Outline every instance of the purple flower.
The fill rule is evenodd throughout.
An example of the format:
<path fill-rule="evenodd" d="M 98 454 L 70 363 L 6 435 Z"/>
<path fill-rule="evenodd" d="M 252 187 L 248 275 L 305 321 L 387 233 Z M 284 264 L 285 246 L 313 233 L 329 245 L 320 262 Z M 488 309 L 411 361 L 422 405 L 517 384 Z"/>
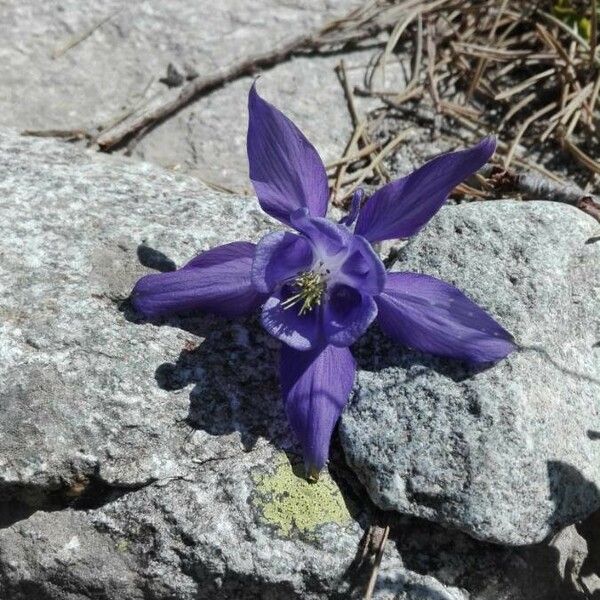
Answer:
<path fill-rule="evenodd" d="M 133 305 L 146 319 L 192 310 L 209 312 L 228 317 L 243 315 L 262 307 L 261 318 L 266 331 L 281 340 L 280 377 L 284 404 L 290 426 L 300 441 L 309 475 L 315 477 L 327 460 L 330 440 L 336 422 L 349 397 L 355 374 L 355 363 L 349 348 L 376 318 L 384 332 L 399 343 L 422 351 L 476 363 L 497 361 L 516 349 L 510 334 L 478 306 L 453 286 L 425 274 L 387 272 L 371 244 L 382 240 L 414 236 L 440 208 L 454 187 L 486 163 L 495 150 L 495 140 L 488 137 L 472 148 L 439 156 L 405 177 L 382 187 L 361 207 L 362 192 L 355 193 L 350 214 L 338 223 L 325 218 L 328 201 L 328 184 L 325 168 L 315 149 L 294 124 L 273 106 L 261 99 L 253 85 L 249 95 L 249 125 L 247 143 L 250 174 L 262 210 L 292 229 L 266 235 L 257 243 L 235 242 L 204 252 L 177 271 L 143 276 L 132 292 Z"/>

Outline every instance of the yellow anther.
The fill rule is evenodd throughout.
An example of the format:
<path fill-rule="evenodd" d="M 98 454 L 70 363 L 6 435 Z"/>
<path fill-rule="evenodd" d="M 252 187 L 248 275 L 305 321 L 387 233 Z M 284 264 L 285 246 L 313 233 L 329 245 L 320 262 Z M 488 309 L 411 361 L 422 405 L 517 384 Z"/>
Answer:
<path fill-rule="evenodd" d="M 316 306 L 320 305 L 323 294 L 326 288 L 326 283 L 322 274 L 312 271 L 307 271 L 300 274 L 293 279 L 292 285 L 296 293 L 285 300 L 282 304 L 284 310 L 301 303 L 299 315 L 302 315 L 313 310 Z"/>

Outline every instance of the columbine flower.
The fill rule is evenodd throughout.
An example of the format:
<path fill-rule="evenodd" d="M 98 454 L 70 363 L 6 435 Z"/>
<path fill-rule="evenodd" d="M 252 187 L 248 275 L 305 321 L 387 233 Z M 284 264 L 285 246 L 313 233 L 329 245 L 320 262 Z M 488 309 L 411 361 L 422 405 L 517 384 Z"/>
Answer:
<path fill-rule="evenodd" d="M 253 85 L 249 97 L 249 122 L 247 147 L 251 178 L 262 209 L 292 229 L 266 235 L 258 243 L 234 242 L 204 252 L 175 272 L 148 275 L 137 282 L 132 294 L 133 305 L 146 319 L 193 310 L 210 312 L 227 317 L 242 316 L 262 306 L 262 323 L 266 330 L 281 341 L 280 376 L 284 405 L 290 425 L 301 444 L 309 476 L 315 477 L 326 462 L 332 431 L 351 393 L 356 366 L 349 348 L 376 318 L 384 332 L 399 343 L 430 353 L 478 363 L 500 360 L 516 348 L 510 334 L 455 287 L 424 274 L 388 272 L 372 247 L 373 242 L 415 235 L 439 209 L 454 187 L 486 163 L 495 150 L 494 138 L 487 138 L 472 148 L 439 156 L 405 177 L 382 187 L 361 207 L 361 192 L 355 193 L 350 214 L 338 223 L 325 218 L 328 201 L 328 183 L 325 168 L 314 147 L 290 120 L 259 96 Z"/>

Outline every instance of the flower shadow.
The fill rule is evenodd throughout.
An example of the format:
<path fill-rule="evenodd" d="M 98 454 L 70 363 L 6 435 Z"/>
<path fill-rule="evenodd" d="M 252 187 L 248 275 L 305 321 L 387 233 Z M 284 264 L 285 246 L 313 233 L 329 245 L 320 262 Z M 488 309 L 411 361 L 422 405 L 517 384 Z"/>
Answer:
<path fill-rule="evenodd" d="M 129 301 L 124 301 L 119 309 L 131 323 L 176 328 L 190 334 L 178 356 L 157 366 L 155 376 L 156 384 L 165 391 L 177 392 L 189 389 L 188 415 L 181 420 L 189 427 L 188 435 L 193 436 L 195 431 L 203 431 L 213 436 L 225 436 L 237 433 L 244 451 L 252 451 L 260 438 L 266 439 L 277 448 L 285 451 L 296 448 L 289 432 L 280 396 L 277 372 L 278 356 L 278 343 L 263 330 L 256 317 L 232 320 L 218 318 L 210 315 L 182 314 L 172 318 L 146 320 L 136 313 Z"/>
<path fill-rule="evenodd" d="M 383 333 L 377 324 L 373 324 L 367 332 L 353 347 L 353 353 L 357 362 L 358 369 L 363 371 L 376 372 L 392 366 L 401 367 L 406 373 L 406 381 L 410 381 L 419 377 L 427 370 L 432 370 L 457 382 L 463 381 L 494 366 L 494 363 L 471 365 L 464 361 L 453 359 L 438 357 L 411 349 L 396 343 Z"/>
<path fill-rule="evenodd" d="M 175 361 L 163 363 L 156 368 L 155 376 L 158 386 L 167 390 L 182 389 L 191 386 L 189 408 L 185 422 L 193 430 L 201 430 L 217 437 L 237 432 L 245 451 L 252 450 L 260 438 L 265 438 L 281 450 L 288 450 L 290 443 L 285 416 L 280 400 L 277 367 L 278 358 L 277 345 L 262 330 L 255 318 L 235 321 L 198 320 L 193 318 L 179 320 L 178 326 L 188 332 L 204 338 L 198 345 L 183 348 Z"/>

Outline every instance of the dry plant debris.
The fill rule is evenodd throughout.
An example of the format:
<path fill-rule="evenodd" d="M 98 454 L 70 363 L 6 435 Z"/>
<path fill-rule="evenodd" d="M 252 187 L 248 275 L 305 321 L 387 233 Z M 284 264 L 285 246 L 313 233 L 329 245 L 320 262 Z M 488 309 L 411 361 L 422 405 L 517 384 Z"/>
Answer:
<path fill-rule="evenodd" d="M 525 2 L 518 0 L 404 0 L 395 4 L 404 9 L 389 32 L 388 38 L 369 65 L 362 86 L 351 90 L 344 85 L 355 130 L 342 159 L 331 164 L 332 192 L 338 205 L 345 206 L 357 183 L 366 179 L 379 183 L 387 178 L 381 172 L 381 161 L 401 140 L 390 140 L 388 145 L 377 144 L 372 138 L 378 120 L 388 111 L 401 111 L 406 117 L 428 115 L 433 124 L 434 135 L 441 135 L 442 121 L 470 133 L 469 143 L 492 132 L 499 138 L 497 159 L 520 191 L 513 167 L 537 171 L 542 180 L 554 182 L 554 188 L 567 185 L 561 177 L 528 157 L 537 155 L 550 145 L 559 156 L 570 157 L 579 165 L 587 184 L 571 202 L 597 218 L 600 208 L 587 191 L 593 189 L 600 170 L 598 155 L 600 115 L 598 100 L 600 89 L 600 54 L 597 42 L 599 6 L 595 3 L 572 0 Z M 386 70 L 397 53 L 401 56 L 411 55 L 410 74 L 403 89 L 391 90 L 386 86 Z M 383 105 L 360 119 L 353 107 L 353 94 L 379 98 Z M 457 192 L 479 198 L 490 197 L 494 180 L 489 180 L 480 187 L 462 185 Z"/>
<path fill-rule="evenodd" d="M 197 99 L 234 80 L 270 68 L 297 55 L 311 55 L 364 48 L 376 48 L 374 56 L 365 69 L 364 84 L 353 88 L 348 79 L 343 60 L 337 70 L 347 101 L 354 131 L 341 157 L 328 165 L 333 203 L 345 207 L 353 192 L 364 183 L 380 185 L 391 179 L 386 161 L 413 131 L 409 126 L 383 140 L 374 134 L 383 120 L 395 113 L 415 122 L 430 120 L 434 137 L 449 133 L 455 145 L 471 143 L 492 132 L 498 139 L 497 160 L 508 175 L 502 181 L 513 181 L 518 192 L 521 179 L 514 169 L 537 171 L 546 190 L 569 186 L 556 170 L 542 166 L 536 157 L 548 147 L 565 163 L 578 164 L 582 188 L 570 186 L 572 203 L 598 218 L 600 206 L 589 191 L 597 191 L 600 172 L 599 141 L 600 49 L 598 45 L 599 0 L 368 0 L 364 5 L 312 32 L 304 33 L 279 43 L 266 52 L 244 58 L 214 72 L 194 78 L 178 89 L 146 98 L 146 92 L 114 118 L 88 131 L 77 128 L 70 130 L 26 131 L 27 135 L 60 137 L 68 141 L 87 140 L 89 144 L 107 152 L 126 147 L 127 154 L 144 135 Z M 394 62 L 410 56 L 409 75 L 403 89 L 388 89 L 385 72 Z M 456 188 L 459 195 L 481 199 L 495 197 L 494 178 Z M 356 94 L 379 99 L 381 105 L 364 116 L 358 113 L 355 101 Z"/>
<path fill-rule="evenodd" d="M 199 97 L 240 77 L 254 74 L 261 69 L 270 68 L 299 54 L 330 52 L 354 47 L 361 42 L 373 40 L 381 32 L 390 28 L 402 12 L 402 3 L 372 0 L 342 18 L 334 19 L 314 32 L 304 33 L 282 42 L 266 52 L 244 58 L 206 76 L 198 77 L 183 86 L 176 96 L 168 95 L 140 111 L 135 111 L 116 126 L 105 128 L 95 140 L 102 150 L 108 151 L 121 146 L 133 137 L 143 135 L 157 125 L 178 112 Z"/>

